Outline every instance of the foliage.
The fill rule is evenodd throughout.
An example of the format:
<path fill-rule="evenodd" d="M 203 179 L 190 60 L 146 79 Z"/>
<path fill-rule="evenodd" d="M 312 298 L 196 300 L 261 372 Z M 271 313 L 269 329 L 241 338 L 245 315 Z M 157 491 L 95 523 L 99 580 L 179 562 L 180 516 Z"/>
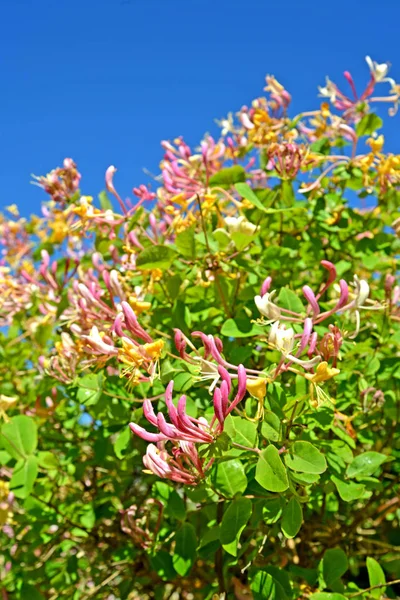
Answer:
<path fill-rule="evenodd" d="M 122 200 L 113 183 L 116 168 L 109 167 L 98 205 L 79 191 L 81 175 L 72 159 L 36 181 L 50 197 L 40 217 L 22 218 L 13 204 L 0 219 L 2 258 L 0 269 L 0 412 L 0 503 L 3 599 L 223 599 L 290 599 L 395 598 L 400 572 L 398 457 L 400 288 L 396 283 L 396 258 L 399 253 L 399 156 L 383 152 L 382 120 L 373 110 L 374 102 L 387 101 L 395 114 L 400 87 L 386 75 L 389 66 L 367 61 L 372 72 L 365 91 L 358 97 L 350 73 L 344 72 L 354 98 L 347 97 L 330 79 L 319 93 L 325 99 L 318 109 L 290 117 L 290 95 L 273 77 L 267 76 L 266 96 L 222 120 L 219 141 L 207 135 L 194 153 L 182 139 L 162 143 L 164 155 L 155 193 L 146 185 L 134 188 L 135 202 Z M 387 83 L 392 87 L 388 96 L 373 91 Z"/>

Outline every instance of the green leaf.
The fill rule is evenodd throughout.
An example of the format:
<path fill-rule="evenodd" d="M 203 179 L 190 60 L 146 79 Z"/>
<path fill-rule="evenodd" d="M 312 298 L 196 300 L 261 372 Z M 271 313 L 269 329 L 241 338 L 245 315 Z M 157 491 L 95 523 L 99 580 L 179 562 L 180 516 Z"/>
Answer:
<path fill-rule="evenodd" d="M 243 182 L 244 183 L 236 183 L 235 186 L 236 191 L 244 198 L 248 200 L 251 204 L 262 211 L 267 211 L 263 205 L 252 189 L 247 183 Z"/>
<path fill-rule="evenodd" d="M 278 305 L 282 307 L 300 314 L 304 312 L 304 306 L 300 299 L 298 295 L 289 288 L 284 286 L 280 291 L 278 298 Z"/>
<path fill-rule="evenodd" d="M 88 406 L 93 406 L 97 403 L 101 396 L 101 391 L 98 380 L 98 376 L 92 373 L 78 379 L 77 384 L 79 387 L 76 394 L 76 398 L 79 403 Z"/>
<path fill-rule="evenodd" d="M 229 317 L 224 323 L 221 329 L 221 334 L 227 337 L 242 338 L 254 336 L 263 334 L 264 332 L 261 327 L 251 323 L 250 320 L 240 319 L 235 320 Z"/>
<path fill-rule="evenodd" d="M 269 491 L 276 492 L 284 492 L 289 486 L 289 484 L 286 470 L 283 464 L 276 446 L 270 445 L 260 453 L 256 468 L 256 474 L 255 479 L 260 485 Z"/>
<path fill-rule="evenodd" d="M 235 459 L 218 463 L 213 469 L 212 476 L 213 483 L 216 489 L 222 494 L 227 497 L 232 497 L 239 493 L 243 493 L 247 486 L 247 477 L 246 477 L 243 465 L 239 459 Z"/>
<path fill-rule="evenodd" d="M 355 500 L 361 497 L 365 490 L 365 486 L 362 484 L 358 484 L 354 482 L 350 481 L 344 481 L 333 475 L 332 474 L 331 479 L 334 483 L 338 491 L 340 497 L 346 502 L 350 502 Z"/>
<path fill-rule="evenodd" d="M 264 419 L 261 426 L 261 435 L 266 439 L 275 442 L 279 441 L 281 437 L 281 425 L 282 427 L 281 419 L 274 412 L 270 411 L 265 411 L 264 415 Z"/>
<path fill-rule="evenodd" d="M 292 597 L 292 589 L 289 575 L 286 571 L 281 568 L 272 565 L 263 568 L 264 571 L 268 573 L 273 577 L 276 588 L 275 592 L 275 596 L 276 600 L 285 600 Z"/>
<path fill-rule="evenodd" d="M 144 270 L 150 270 L 158 268 L 158 269 L 165 270 L 169 268 L 177 254 L 175 250 L 169 246 L 161 245 L 156 246 L 154 245 L 147 248 L 140 253 L 136 260 L 136 266 Z"/>
<path fill-rule="evenodd" d="M 356 132 L 359 137 L 366 135 L 371 135 L 373 132 L 382 127 L 383 123 L 382 119 L 375 114 L 371 113 L 364 116 L 359 122 L 356 127 Z"/>
<path fill-rule="evenodd" d="M 113 206 L 111 201 L 108 196 L 106 191 L 104 190 L 98 194 L 98 197 L 101 209 L 104 211 L 113 209 Z"/>
<path fill-rule="evenodd" d="M 298 500 L 294 496 L 284 508 L 282 517 L 281 526 L 282 531 L 287 538 L 294 538 L 297 534 L 301 527 L 303 519 L 303 515 L 302 508 Z"/>
<path fill-rule="evenodd" d="M 230 414 L 225 421 L 225 430 L 229 435 L 232 440 L 236 443 L 252 448 L 256 446 L 258 437 L 257 434 L 257 424 L 241 417 L 232 417 Z"/>
<path fill-rule="evenodd" d="M 285 454 L 285 463 L 287 467 L 295 471 L 307 473 L 320 474 L 326 470 L 327 466 L 325 458 L 314 445 L 308 442 L 302 441 L 298 441 L 293 443 L 289 450 L 289 454 Z"/>
<path fill-rule="evenodd" d="M 264 521 L 268 524 L 272 524 L 278 521 L 281 516 L 282 512 L 282 500 L 278 497 L 274 497 L 276 498 L 271 498 L 264 501 L 262 509 L 262 514 Z"/>
<path fill-rule="evenodd" d="M 153 485 L 152 492 L 155 497 L 161 500 L 165 508 L 165 514 L 179 520 L 184 520 L 186 513 L 185 503 L 174 488 L 162 481 L 158 481 Z"/>
<path fill-rule="evenodd" d="M 229 505 L 223 516 L 220 529 L 220 540 L 225 550 L 236 557 L 236 549 L 238 540 L 251 515 L 252 509 L 252 503 L 250 499 L 241 497 L 233 500 Z"/>
<path fill-rule="evenodd" d="M 212 234 L 213 237 L 217 242 L 220 250 L 224 250 L 231 242 L 231 237 L 227 231 L 219 228 L 219 229 L 214 230 Z"/>
<path fill-rule="evenodd" d="M 116 456 L 121 460 L 124 456 L 124 452 L 130 445 L 132 437 L 131 432 L 128 426 L 125 426 L 118 434 L 113 445 Z"/>
<path fill-rule="evenodd" d="M 382 585 L 386 583 L 385 573 L 379 563 L 375 559 L 371 557 L 367 557 L 366 564 L 368 572 L 369 580 L 369 586 L 372 587 L 379 585 L 383 586 L 367 593 L 369 596 L 378 600 L 385 593 L 386 587 Z"/>
<path fill-rule="evenodd" d="M 166 279 L 166 287 L 169 295 L 172 300 L 175 300 L 178 296 L 180 291 L 180 287 L 182 283 L 182 279 L 181 279 L 180 275 L 176 274 Z"/>
<path fill-rule="evenodd" d="M 370 476 L 378 469 L 380 465 L 384 463 L 388 458 L 386 455 L 377 452 L 371 451 L 369 452 L 365 452 L 356 456 L 352 462 L 348 467 L 346 472 L 347 476 L 351 478 L 356 477 L 366 477 Z"/>
<path fill-rule="evenodd" d="M 39 452 L 38 455 L 38 463 L 41 468 L 52 470 L 53 469 L 57 469 L 59 466 L 58 456 L 49 451 L 45 451 L 43 452 Z"/>
<path fill-rule="evenodd" d="M 12 489 L 16 497 L 21 498 L 27 498 L 32 490 L 38 473 L 38 459 L 34 456 L 28 456 L 27 460 L 22 460 L 18 461 L 14 468 L 10 483 L 10 489 Z"/>
<path fill-rule="evenodd" d="M 210 177 L 209 182 L 210 187 L 219 187 L 228 188 L 235 184 L 239 182 L 244 182 L 246 178 L 246 172 L 244 168 L 240 165 L 236 165 L 231 167 L 225 168 L 219 171 Z"/>
<path fill-rule="evenodd" d="M 3 424 L 1 431 L 2 434 L 1 441 L 3 448 L 14 458 L 19 459 L 22 457 L 26 457 L 34 452 L 37 446 L 37 426 L 33 418 L 23 415 L 17 415 L 8 422 Z"/>
<path fill-rule="evenodd" d="M 196 253 L 195 236 L 195 231 L 194 227 L 190 227 L 177 234 L 175 240 L 175 244 L 180 254 L 186 258 L 191 259 L 195 258 Z"/>
<path fill-rule="evenodd" d="M 190 570 L 194 562 L 196 555 L 197 539 L 194 527 L 189 523 L 184 523 L 178 530 L 175 537 L 175 548 L 173 558 L 173 566 L 177 573 L 182 576 L 186 575 Z"/>
<path fill-rule="evenodd" d="M 34 600 L 44 600 L 44 596 L 32 585 L 25 583 L 23 583 L 22 588 L 21 586 L 19 598 L 22 600 L 27 600 L 25 599 Z"/>
<path fill-rule="evenodd" d="M 337 548 L 333 549 L 328 549 L 324 554 L 319 566 L 319 571 L 321 576 L 320 581 L 323 587 L 327 587 L 330 588 L 348 569 L 348 562 L 347 557 L 343 550 Z"/>
<path fill-rule="evenodd" d="M 253 600 L 275 600 L 274 580 L 270 574 L 264 571 L 259 570 L 253 578 L 252 578 L 250 587 L 253 594 Z"/>
<path fill-rule="evenodd" d="M 158 550 L 154 555 L 150 557 L 150 561 L 151 567 L 163 581 L 170 581 L 176 578 L 176 573 L 173 566 L 173 562 L 172 557 L 168 552 L 162 550 Z"/>

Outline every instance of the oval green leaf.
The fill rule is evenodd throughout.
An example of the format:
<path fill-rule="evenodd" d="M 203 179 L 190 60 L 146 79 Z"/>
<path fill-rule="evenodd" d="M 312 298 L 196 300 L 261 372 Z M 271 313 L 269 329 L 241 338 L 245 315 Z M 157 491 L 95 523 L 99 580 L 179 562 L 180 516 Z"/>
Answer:
<path fill-rule="evenodd" d="M 289 453 L 285 457 L 285 462 L 286 466 L 294 471 L 315 474 L 322 474 L 327 468 L 327 466 L 325 458 L 318 449 L 309 442 L 301 441 L 293 443 L 289 450 Z"/>
<path fill-rule="evenodd" d="M 276 492 L 282 492 L 289 488 L 289 484 L 286 470 L 283 464 L 278 451 L 276 447 L 270 444 L 266 449 L 261 452 L 257 463 L 255 479 L 260 485 L 269 491 Z"/>
<path fill-rule="evenodd" d="M 294 496 L 288 503 L 284 509 L 282 517 L 281 526 L 282 531 L 287 538 L 294 538 L 297 534 L 301 527 L 303 519 L 303 513 L 302 508 L 298 500 Z"/>

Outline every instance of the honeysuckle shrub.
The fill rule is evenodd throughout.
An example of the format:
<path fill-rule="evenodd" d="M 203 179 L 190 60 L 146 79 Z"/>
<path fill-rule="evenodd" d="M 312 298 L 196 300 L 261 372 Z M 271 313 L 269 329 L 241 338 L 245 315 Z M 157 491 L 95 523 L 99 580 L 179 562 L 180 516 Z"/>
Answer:
<path fill-rule="evenodd" d="M 0 219 L 2 254 L 0 266 L 0 409 L 1 413 L 0 458 L 1 591 L 3 599 L 223 599 L 290 599 L 395 598 L 400 589 L 399 472 L 399 398 L 400 288 L 398 284 L 400 156 L 386 152 L 382 116 L 396 115 L 400 86 L 387 76 L 388 66 L 367 59 L 370 72 L 364 92 L 358 93 L 350 73 L 344 72 L 348 94 L 328 79 L 315 109 L 292 115 L 289 94 L 273 76 L 266 77 L 266 94 L 220 121 L 220 137 L 206 136 L 194 150 L 181 138 L 164 142 L 160 173 L 150 183 L 133 189 L 133 199 L 123 199 L 117 189 L 114 166 L 106 170 L 104 191 L 95 199 L 81 193 L 81 176 L 73 159 L 34 181 L 49 195 L 40 215 L 22 219 L 16 205 L 8 206 Z"/>

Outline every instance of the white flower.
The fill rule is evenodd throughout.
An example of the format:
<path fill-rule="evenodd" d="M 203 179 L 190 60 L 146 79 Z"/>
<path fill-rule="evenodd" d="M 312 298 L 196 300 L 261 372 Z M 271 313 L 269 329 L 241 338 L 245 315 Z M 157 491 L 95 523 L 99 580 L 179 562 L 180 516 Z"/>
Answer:
<path fill-rule="evenodd" d="M 368 56 L 364 59 L 366 60 L 372 76 L 376 82 L 388 82 L 394 85 L 395 83 L 393 79 L 387 77 L 390 67 L 390 63 L 382 63 L 380 64 L 374 61 Z"/>
<path fill-rule="evenodd" d="M 329 98 L 331 102 L 335 102 L 336 98 L 337 90 L 336 86 L 327 76 L 326 79 L 326 83 L 325 87 L 323 87 L 319 86 L 318 89 L 321 97 L 325 97 Z"/>
<path fill-rule="evenodd" d="M 220 120 L 217 120 L 216 123 L 222 128 L 221 135 L 225 136 L 229 133 L 233 133 L 234 131 L 234 126 L 233 117 L 232 113 L 229 113 L 227 117 Z"/>
<path fill-rule="evenodd" d="M 112 355 L 117 355 L 119 351 L 115 347 L 110 345 L 105 342 L 97 327 L 93 326 L 91 330 L 89 335 L 82 335 L 81 338 L 85 340 L 88 345 L 96 352 L 101 353 Z"/>
<path fill-rule="evenodd" d="M 295 338 L 294 337 L 294 332 L 293 328 L 286 329 L 285 326 L 276 321 L 272 326 L 269 336 L 269 341 L 275 348 L 281 352 L 286 356 L 290 354 L 294 347 Z"/>
<path fill-rule="evenodd" d="M 276 294 L 276 290 L 274 290 L 269 293 L 268 292 L 262 296 L 258 295 L 253 299 L 260 313 L 267 318 L 272 320 L 279 319 L 281 312 L 279 307 L 271 301 L 272 297 Z"/>
<path fill-rule="evenodd" d="M 356 274 L 354 277 L 355 292 L 356 292 L 355 306 L 358 308 L 363 308 L 364 304 L 368 297 L 370 292 L 370 288 L 368 283 L 364 280 L 360 280 Z"/>
<path fill-rule="evenodd" d="M 227 217 L 224 219 L 225 223 L 228 228 L 229 233 L 233 233 L 237 232 L 246 234 L 247 235 L 251 235 L 257 230 L 257 226 L 253 224 L 246 220 L 244 216 L 238 217 Z"/>
<path fill-rule="evenodd" d="M 192 358 L 196 361 L 200 362 L 201 372 L 199 376 L 199 381 L 210 381 L 211 379 L 211 384 L 209 388 L 209 392 L 212 393 L 220 378 L 220 375 L 218 369 L 218 365 L 215 364 L 207 360 L 200 356 L 195 356 Z"/>
<path fill-rule="evenodd" d="M 320 362 L 321 358 L 320 356 L 316 356 L 309 360 L 303 360 L 292 354 L 295 344 L 295 334 L 293 328 L 286 329 L 284 324 L 281 324 L 278 320 L 272 324 L 269 336 L 269 343 L 282 353 L 284 358 L 301 366 L 306 369 L 310 369 Z"/>

